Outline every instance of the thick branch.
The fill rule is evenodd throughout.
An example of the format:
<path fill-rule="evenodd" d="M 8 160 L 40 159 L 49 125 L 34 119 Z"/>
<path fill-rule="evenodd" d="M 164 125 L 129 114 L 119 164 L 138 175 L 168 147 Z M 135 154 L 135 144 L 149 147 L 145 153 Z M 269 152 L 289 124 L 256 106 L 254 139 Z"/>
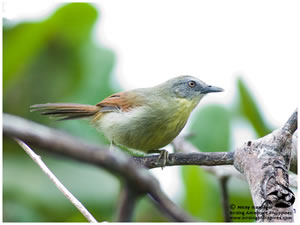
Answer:
<path fill-rule="evenodd" d="M 270 134 L 257 140 L 249 141 L 236 150 L 234 164 L 239 171 L 244 174 L 249 184 L 258 219 L 261 222 L 289 222 L 293 221 L 293 211 L 292 206 L 295 200 L 295 197 L 293 193 L 289 188 L 289 177 L 288 172 L 291 158 L 292 140 L 292 136 L 297 128 L 297 109 L 289 119 L 282 129 L 276 130 Z"/>
<path fill-rule="evenodd" d="M 109 151 L 106 149 L 97 145 L 87 143 L 64 133 L 15 116 L 4 114 L 3 117 L 3 131 L 5 135 L 17 138 L 27 143 L 41 148 L 44 150 L 67 156 L 74 159 L 99 166 L 111 172 L 120 176 L 133 186 L 138 192 L 149 193 L 156 201 L 160 203 L 162 207 L 170 207 L 163 209 L 172 220 L 179 221 L 193 221 L 195 220 L 179 208 L 162 192 L 158 182 L 146 169 L 137 166 L 133 159 L 120 152 L 117 153 Z"/>
<path fill-rule="evenodd" d="M 289 132 L 291 134 L 293 134 L 297 129 L 298 120 L 297 122 L 298 113 L 298 109 L 296 109 L 292 115 L 290 117 L 283 127 L 282 130 Z"/>
<path fill-rule="evenodd" d="M 298 146 L 298 131 L 297 131 L 293 134 L 292 138 L 292 142 L 291 157 L 290 167 L 290 171 L 294 172 L 296 175 L 298 170 L 297 171 L 298 165 L 297 167 L 298 162 L 297 164 L 298 156 L 297 158 Z"/>

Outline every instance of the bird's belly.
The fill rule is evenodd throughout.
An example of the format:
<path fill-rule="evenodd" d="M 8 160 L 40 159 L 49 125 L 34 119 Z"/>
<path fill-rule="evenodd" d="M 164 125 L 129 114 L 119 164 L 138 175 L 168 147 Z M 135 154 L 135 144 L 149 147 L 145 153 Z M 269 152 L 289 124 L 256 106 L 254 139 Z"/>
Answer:
<path fill-rule="evenodd" d="M 167 114 L 163 112 L 154 112 L 150 110 L 145 110 L 142 108 L 137 108 L 128 112 L 110 112 L 103 115 L 97 126 L 105 135 L 109 140 L 115 143 L 126 147 L 145 152 L 162 148 L 171 142 L 179 133 L 185 125 L 189 114 L 177 111 Z"/>

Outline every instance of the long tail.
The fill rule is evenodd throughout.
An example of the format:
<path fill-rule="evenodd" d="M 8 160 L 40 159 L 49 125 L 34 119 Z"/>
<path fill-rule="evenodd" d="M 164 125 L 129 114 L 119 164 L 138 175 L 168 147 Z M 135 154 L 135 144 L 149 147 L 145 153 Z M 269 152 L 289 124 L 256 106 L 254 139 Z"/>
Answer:
<path fill-rule="evenodd" d="M 67 103 L 48 103 L 46 104 L 38 104 L 30 106 L 31 111 L 40 111 L 42 116 L 43 115 L 47 115 L 52 117 L 56 117 L 60 118 L 57 120 L 81 119 L 80 118 L 90 117 L 99 112 L 99 107 L 90 105 L 79 104 Z"/>

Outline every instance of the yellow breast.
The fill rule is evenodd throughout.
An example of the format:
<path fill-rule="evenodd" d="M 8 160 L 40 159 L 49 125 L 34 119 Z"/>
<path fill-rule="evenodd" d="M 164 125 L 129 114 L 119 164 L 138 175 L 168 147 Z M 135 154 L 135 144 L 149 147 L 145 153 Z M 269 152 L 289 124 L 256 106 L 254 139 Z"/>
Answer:
<path fill-rule="evenodd" d="M 122 145 L 126 147 L 146 152 L 159 149 L 167 145 L 178 135 L 185 125 L 191 112 L 197 104 L 185 99 L 177 99 L 170 107 L 151 108 L 143 107 L 138 107 L 128 112 L 112 112 L 105 114 L 99 122 L 99 127 L 108 138 L 115 143 Z"/>

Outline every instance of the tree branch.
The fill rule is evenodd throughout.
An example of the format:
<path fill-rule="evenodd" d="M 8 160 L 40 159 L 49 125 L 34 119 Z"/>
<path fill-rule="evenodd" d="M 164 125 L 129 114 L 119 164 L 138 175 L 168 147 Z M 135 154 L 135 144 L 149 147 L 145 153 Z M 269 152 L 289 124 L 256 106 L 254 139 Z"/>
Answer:
<path fill-rule="evenodd" d="M 295 131 L 295 132 L 292 137 L 291 152 L 290 170 L 291 171 L 296 174 L 297 174 L 298 168 L 297 170 L 298 166 L 297 164 L 298 159 L 297 155 L 298 149 L 298 131 Z"/>
<path fill-rule="evenodd" d="M 291 135 L 297 130 L 297 126 L 298 122 L 297 121 L 298 113 L 298 109 L 296 109 L 285 124 L 282 129 L 283 132 L 288 132 L 290 136 Z"/>
<path fill-rule="evenodd" d="M 167 164 L 163 165 L 163 160 L 161 160 L 157 164 L 158 157 L 160 156 L 156 155 L 152 155 L 141 157 L 133 157 L 133 158 L 137 163 L 146 167 L 150 169 L 160 167 L 167 166 L 190 165 L 214 166 L 219 165 L 233 165 L 234 153 L 235 152 L 211 152 L 207 153 L 201 152 L 193 152 L 191 153 L 179 153 L 169 154 L 169 158 L 166 163 Z"/>
<path fill-rule="evenodd" d="M 35 146 L 39 147 L 43 150 L 67 156 L 85 163 L 93 164 L 101 167 L 119 176 L 124 179 L 134 187 L 137 192 L 145 193 L 149 193 L 155 201 L 159 202 L 164 211 L 168 217 L 175 221 L 182 221 L 191 222 L 195 220 L 171 201 L 162 191 L 158 182 L 145 168 L 138 166 L 133 159 L 120 152 L 112 152 L 103 147 L 85 142 L 71 136 L 65 133 L 27 120 L 19 117 L 7 114 L 3 114 L 3 129 L 4 135 L 17 138 Z"/>
<path fill-rule="evenodd" d="M 134 188 L 133 188 L 126 182 L 125 181 L 121 190 L 120 199 L 118 204 L 118 208 L 117 217 L 116 221 L 121 222 L 131 222 L 133 213 L 136 203 L 137 200 L 140 195 L 140 194 L 134 191 Z"/>
<path fill-rule="evenodd" d="M 292 206 L 295 200 L 295 197 L 293 193 L 289 188 L 289 176 L 288 171 L 290 166 L 292 143 L 292 136 L 297 128 L 297 109 L 282 128 L 274 131 L 270 134 L 257 140 L 249 141 L 235 151 L 234 165 L 240 172 L 244 174 L 249 184 L 252 197 L 256 210 L 258 221 L 263 222 L 293 222 L 293 210 Z"/>
<path fill-rule="evenodd" d="M 294 194 L 289 190 L 288 172 L 290 165 L 291 157 L 291 151 L 297 150 L 293 134 L 297 128 L 297 109 L 291 117 L 283 127 L 262 138 L 253 141 L 249 141 L 239 148 L 234 152 L 225 152 L 203 153 L 199 152 L 179 153 L 170 154 L 169 159 L 166 166 L 183 165 L 202 165 L 203 167 L 221 177 L 225 176 L 223 172 L 219 173 L 220 166 L 212 167 L 207 166 L 224 165 L 234 165 L 240 172 L 244 174 L 249 184 L 255 206 L 259 207 L 263 207 L 267 204 L 272 206 L 272 210 L 277 213 L 292 213 L 292 205 L 295 199 Z M 194 219 L 188 215 L 174 204 L 161 190 L 157 181 L 144 167 L 150 168 L 161 167 L 162 163 L 157 163 L 158 156 L 154 155 L 143 157 L 136 157 L 130 158 L 121 152 L 110 152 L 106 148 L 86 143 L 59 131 L 10 115 L 4 114 L 3 119 L 3 128 L 4 134 L 21 139 L 28 143 L 42 148 L 45 150 L 71 157 L 80 161 L 100 166 L 122 177 L 133 187 L 136 193 L 148 193 L 153 200 L 158 204 L 169 217 L 176 221 L 194 221 Z M 194 151 L 198 151 L 192 145 L 187 142 L 183 142 L 182 148 Z M 263 215 L 259 221 L 277 221 L 266 218 L 266 212 L 271 212 L 265 210 Z M 279 208 L 277 204 L 287 206 L 287 208 Z M 232 173 L 231 167 L 226 173 Z"/>

